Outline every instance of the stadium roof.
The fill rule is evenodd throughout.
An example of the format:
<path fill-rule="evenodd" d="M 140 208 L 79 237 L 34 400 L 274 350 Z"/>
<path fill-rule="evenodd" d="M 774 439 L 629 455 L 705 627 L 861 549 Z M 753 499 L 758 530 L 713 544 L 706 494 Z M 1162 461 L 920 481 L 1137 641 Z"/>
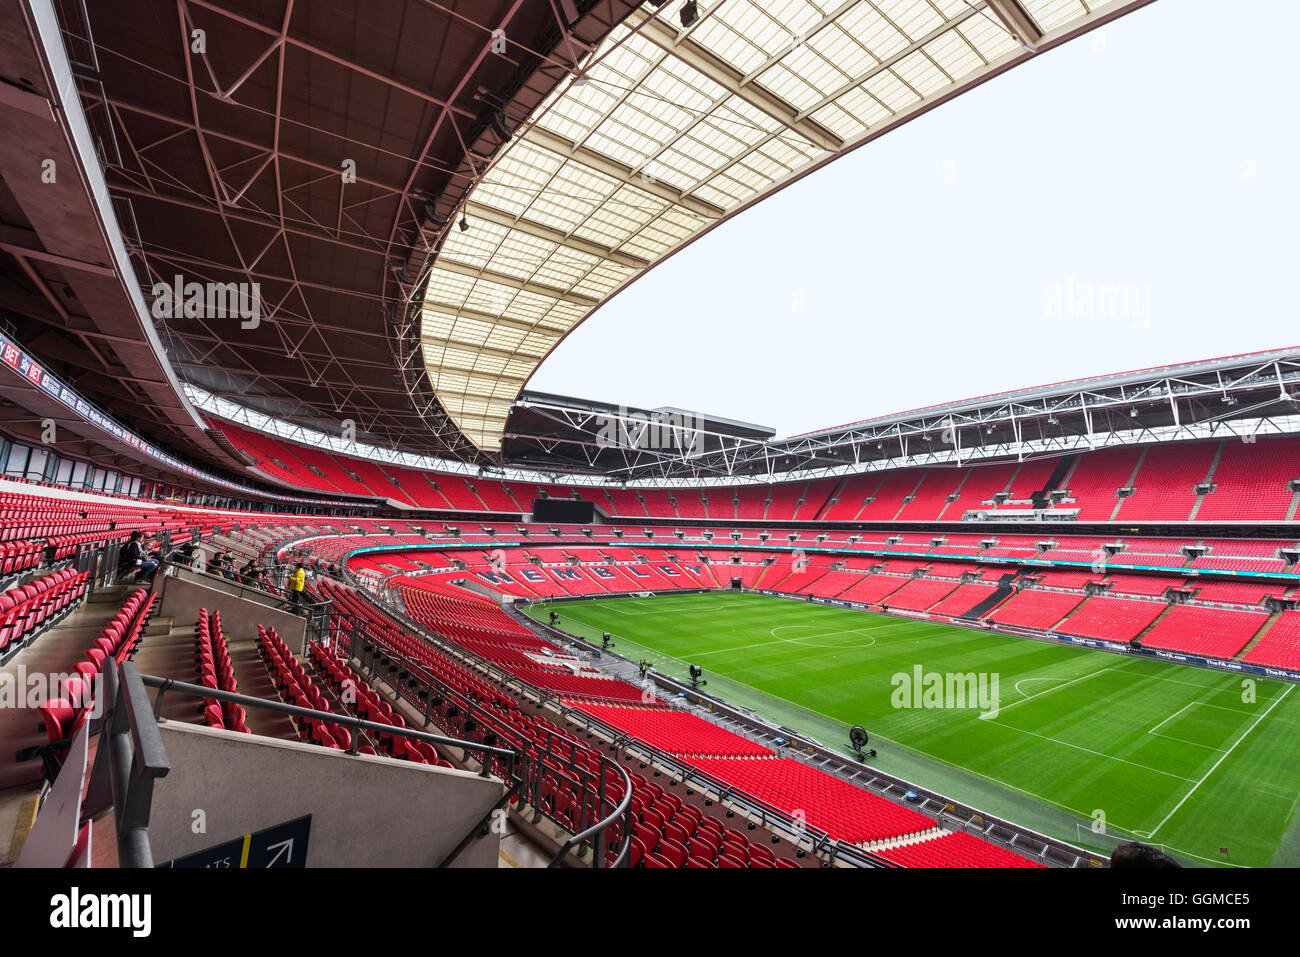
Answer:
<path fill-rule="evenodd" d="M 439 404 L 477 450 L 500 451 L 513 403 L 542 360 L 584 317 L 639 275 L 731 215 L 807 173 L 1018 63 L 1150 1 L 1095 3 L 1074 0 L 723 0 L 695 5 L 673 0 L 656 8 L 644 4 L 617 26 L 535 110 L 525 115 L 507 108 L 499 118 L 511 140 L 479 174 L 455 229 L 450 225 L 428 278 L 421 327 L 424 365 Z"/>
<path fill-rule="evenodd" d="M 58 4 L 60 26 L 96 151 L 85 160 L 103 165 L 117 220 L 146 300 L 155 282 L 257 283 L 262 309 L 257 326 L 206 316 L 158 318 L 157 335 L 178 379 L 275 415 L 337 433 L 343 421 L 388 444 L 468 458 L 476 454 L 455 429 L 414 406 L 402 374 L 397 324 L 416 292 L 415 282 L 437 242 L 429 220 L 449 215 L 473 180 L 498 98 L 531 111 L 572 64 L 570 50 L 585 50 L 630 10 L 634 0 L 584 0 L 580 16 L 564 25 L 550 0 L 264 0 L 106 0 Z M 507 38 L 499 51 L 492 46 L 497 29 Z"/>
<path fill-rule="evenodd" d="M 148 333 L 150 289 L 179 275 L 213 284 L 258 283 L 264 309 L 257 327 L 160 317 L 142 352 L 114 329 L 94 370 L 76 381 L 87 397 L 186 454 L 228 468 L 239 463 L 203 432 L 181 384 L 304 428 L 337 435 L 349 420 L 373 444 L 478 464 L 525 465 L 639 477 L 648 463 L 590 445 L 566 459 L 566 429 L 601 404 L 564 400 L 545 410 L 522 391 L 541 361 L 584 317 L 648 269 L 753 202 L 990 77 L 1151 0 L 809 0 L 700 2 L 693 21 L 683 0 L 638 4 L 633 0 L 345 0 L 327 6 L 282 0 L 140 0 L 129 5 L 66 3 L 56 9 L 92 149 L 80 148 L 81 162 L 101 164 L 112 212 L 99 217 L 121 241 L 145 300 L 138 319 Z M 706 416 L 704 448 L 725 460 L 707 474 L 743 474 L 734 449 L 770 441 Z M 21 312 L 51 330 L 60 306 L 26 307 L 38 298 L 25 289 Z M 149 397 L 115 368 L 151 364 Z M 680 474 L 681 462 L 655 454 L 653 475 Z M 62 348 L 55 372 L 72 375 L 76 354 Z"/>
<path fill-rule="evenodd" d="M 770 431 L 703 415 L 685 423 L 688 441 L 643 430 L 637 411 L 526 392 L 512 417 L 506 445 L 512 463 L 559 472 L 596 473 L 609 478 L 707 484 L 814 477 L 912 465 L 960 465 L 968 462 L 1064 453 L 1121 444 L 1300 432 L 1300 346 L 1084 378 L 939 404 L 785 438 L 774 438 Z M 610 425 L 626 419 L 630 427 L 614 433 Z"/>

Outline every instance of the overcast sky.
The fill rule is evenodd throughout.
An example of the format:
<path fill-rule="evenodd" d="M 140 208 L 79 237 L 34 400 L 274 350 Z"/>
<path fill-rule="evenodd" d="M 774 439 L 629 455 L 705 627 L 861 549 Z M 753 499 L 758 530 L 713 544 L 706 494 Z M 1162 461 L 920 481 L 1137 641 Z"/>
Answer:
<path fill-rule="evenodd" d="M 644 276 L 587 320 L 547 360 L 527 388 L 649 408 L 667 405 L 768 425 L 783 436 L 919 406 L 1073 378 L 1298 344 L 1296 275 L 1300 274 L 1300 155 L 1293 38 L 1300 30 L 1300 4 L 1289 0 L 1163 0 L 1009 71 L 822 169 L 728 222 Z"/>

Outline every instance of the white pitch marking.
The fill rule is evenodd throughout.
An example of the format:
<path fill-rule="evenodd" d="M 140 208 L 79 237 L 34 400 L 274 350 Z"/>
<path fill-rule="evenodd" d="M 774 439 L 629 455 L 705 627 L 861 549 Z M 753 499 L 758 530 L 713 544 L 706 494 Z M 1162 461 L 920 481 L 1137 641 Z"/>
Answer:
<path fill-rule="evenodd" d="M 998 712 L 985 712 L 979 715 L 979 719 L 988 720 L 996 714 L 1001 714 L 1012 708 L 1048 694 L 1052 693 L 1079 681 L 1085 680 L 1112 669 L 1110 666 L 1086 675 L 1077 677 L 1057 686 L 1036 694 L 1027 696 L 1019 700 L 1000 708 Z"/>
<path fill-rule="evenodd" d="M 1185 802 L 1208 778 L 1226 758 L 1277 705 L 1294 691 L 1296 685 L 1290 685 L 1281 695 L 1272 702 L 1269 706 L 1220 757 L 1202 777 L 1154 829 L 1149 832 L 1149 837 L 1153 837 L 1160 829 L 1179 809 Z"/>

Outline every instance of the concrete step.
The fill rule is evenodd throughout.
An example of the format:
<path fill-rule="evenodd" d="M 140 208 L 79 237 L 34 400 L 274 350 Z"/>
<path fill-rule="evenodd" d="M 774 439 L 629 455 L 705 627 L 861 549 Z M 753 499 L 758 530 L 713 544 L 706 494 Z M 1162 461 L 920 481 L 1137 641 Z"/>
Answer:
<path fill-rule="evenodd" d="M 1281 613 L 1273 613 L 1266 621 L 1260 629 L 1245 646 L 1241 648 L 1235 656 L 1235 660 L 1240 660 L 1254 648 L 1262 640 L 1281 617 Z"/>
<path fill-rule="evenodd" d="M 33 642 L 8 661 L 0 670 L 5 676 L 0 679 L 11 685 L 22 698 L 22 707 L 0 708 L 0 741 L 4 742 L 4 749 L 0 753 L 0 791 L 13 798 L 12 788 L 22 792 L 39 787 L 41 776 L 40 761 L 15 762 L 16 751 L 47 742 L 42 720 L 35 708 L 26 706 L 29 684 L 39 703 L 58 693 L 56 677 L 71 673 L 74 664 L 84 658 L 86 652 L 121 605 L 126 589 L 104 589 L 36 637 Z"/>

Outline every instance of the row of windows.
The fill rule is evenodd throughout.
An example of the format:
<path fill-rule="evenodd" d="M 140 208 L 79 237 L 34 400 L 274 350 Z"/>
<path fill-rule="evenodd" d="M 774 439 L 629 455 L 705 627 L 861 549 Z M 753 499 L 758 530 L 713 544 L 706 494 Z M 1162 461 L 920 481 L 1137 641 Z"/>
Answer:
<path fill-rule="evenodd" d="M 37 482 L 49 482 L 79 490 L 139 495 L 145 483 L 142 479 L 58 455 L 46 448 L 28 446 L 20 443 L 5 441 L 0 443 L 0 475 L 9 478 L 19 478 Z"/>
<path fill-rule="evenodd" d="M 174 499 L 192 505 L 225 508 L 265 510 L 283 510 L 291 512 L 350 513 L 352 509 L 325 507 L 301 507 L 288 508 L 266 503 L 253 503 L 222 496 L 201 493 L 123 473 L 59 455 L 45 447 L 27 445 L 0 437 L 0 477 L 50 483 L 80 491 L 122 494 L 145 499 Z"/>

